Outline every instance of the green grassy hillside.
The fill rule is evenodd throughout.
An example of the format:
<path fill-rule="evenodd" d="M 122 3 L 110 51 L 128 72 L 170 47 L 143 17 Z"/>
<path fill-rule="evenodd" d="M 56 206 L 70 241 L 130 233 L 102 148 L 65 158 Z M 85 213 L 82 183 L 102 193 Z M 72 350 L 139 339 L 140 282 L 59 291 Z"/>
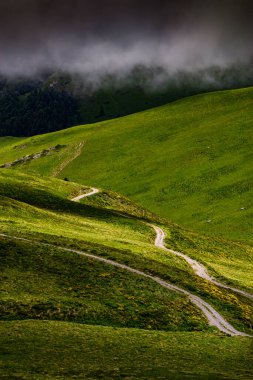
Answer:
<path fill-rule="evenodd" d="M 85 200 L 85 204 L 77 204 L 68 200 L 68 196 L 80 191 L 80 185 L 55 179 L 48 180 L 3 169 L 0 173 L 0 205 L 1 209 L 0 222 L 1 232 L 11 236 L 33 239 L 37 242 L 34 246 L 29 243 L 1 237 L 2 267 L 5 278 L 1 288 L 5 295 L 1 314 L 12 317 L 19 315 L 20 308 L 26 317 L 35 317 L 33 310 L 38 304 L 46 310 L 51 307 L 57 309 L 56 305 L 63 303 L 65 311 L 69 309 L 68 302 L 90 292 L 92 298 L 98 303 L 106 299 L 103 290 L 119 298 L 118 305 L 122 303 L 115 289 L 122 289 L 121 293 L 130 288 L 142 289 L 140 284 L 133 285 L 135 275 L 123 274 L 129 283 L 123 286 L 123 278 L 117 280 L 117 271 L 95 262 L 85 270 L 86 259 L 70 253 L 63 252 L 56 246 L 72 248 L 96 254 L 128 265 L 160 277 L 200 295 L 217 308 L 235 325 L 243 329 L 250 329 L 253 312 L 253 305 L 251 301 L 216 287 L 197 277 L 186 263 L 172 254 L 165 252 L 154 246 L 155 235 L 153 229 L 142 223 L 138 214 L 152 222 L 158 223 L 157 217 L 142 212 L 133 204 L 129 206 L 124 198 L 114 195 L 114 201 L 110 201 L 106 192 Z M 239 258 L 237 244 L 230 244 L 230 256 L 226 255 L 226 245 L 220 241 L 205 243 L 205 257 L 203 257 L 203 242 L 197 236 L 195 242 L 202 243 L 196 246 L 194 255 L 210 267 L 215 273 L 226 281 L 249 290 L 252 285 L 250 274 L 252 267 L 246 256 L 251 253 L 250 247 L 241 244 Z M 166 226 L 170 246 L 183 247 L 189 245 L 189 236 L 177 227 Z M 116 199 L 125 206 L 124 212 L 134 216 L 130 220 L 114 212 Z M 123 303 L 123 311 L 130 314 L 140 310 L 137 304 L 125 308 Z M 185 306 L 183 301 L 183 306 L 179 306 L 175 329 L 179 329 L 181 315 Z M 164 300 L 155 304 L 152 308 L 161 316 L 158 305 L 166 304 Z M 150 294 L 155 293 L 155 288 L 161 294 L 160 286 L 151 284 Z M 101 293 L 97 301 L 90 284 L 94 284 L 95 294 Z M 48 285 L 46 291 L 40 288 L 41 281 Z M 198 311 L 191 310 L 188 314 L 196 318 Z M 52 250 L 40 243 L 53 243 Z M 178 309 L 174 304 L 170 309 L 169 315 Z M 77 270 L 82 265 L 85 276 L 81 277 L 81 272 Z M 61 273 L 61 281 L 59 286 L 56 273 Z M 184 324 L 186 329 L 191 328 L 192 321 Z M 236 260 L 237 267 L 231 267 L 231 260 Z M 217 257 L 216 264 L 212 265 L 213 257 Z M 145 305 L 152 304 L 152 301 L 143 301 Z M 30 296 L 25 303 L 28 288 Z M 79 292 L 88 285 L 88 289 Z M 173 300 L 176 294 L 171 293 Z M 102 198 L 107 205 L 103 205 Z M 37 282 L 37 278 L 44 279 Z M 42 317 L 45 313 L 41 309 Z M 117 304 L 116 300 L 111 303 Z M 159 299 L 158 295 L 154 298 Z"/>
<path fill-rule="evenodd" d="M 252 150 L 253 88 L 228 91 L 201 95 L 181 100 L 171 104 L 122 118 L 91 125 L 77 127 L 55 133 L 19 140 L 7 145 L 0 151 L 0 163 L 11 162 L 28 154 L 41 152 L 45 149 L 61 144 L 63 148 L 25 164 L 19 163 L 16 170 L 29 171 L 46 175 L 56 175 L 76 182 L 105 188 L 120 192 L 135 200 L 147 208 L 182 225 L 209 235 L 218 235 L 231 239 L 252 242 Z M 84 144 L 80 155 L 76 157 L 79 142 Z"/>
<path fill-rule="evenodd" d="M 229 248 L 230 255 L 226 254 L 227 243 L 219 239 L 202 240 L 201 236 L 186 231 L 146 211 L 119 194 L 104 191 L 77 204 L 68 199 L 88 190 L 85 186 L 53 178 L 37 177 L 10 169 L 1 169 L 0 174 L 0 233 L 8 236 L 0 236 L 1 296 L 0 305 L 2 344 L 0 377 L 7 378 L 20 377 L 24 379 L 81 378 L 145 378 L 200 379 L 218 378 L 240 379 L 251 376 L 249 338 L 226 338 L 208 325 L 201 313 L 186 297 L 164 288 L 150 280 L 73 252 L 64 251 L 61 247 L 73 249 L 116 261 L 159 277 L 190 291 L 213 305 L 229 322 L 242 331 L 252 333 L 253 303 L 246 298 L 224 289 L 220 289 L 195 275 L 189 266 L 179 258 L 154 246 L 155 233 L 143 221 L 162 224 L 167 233 L 167 244 L 178 249 L 187 249 L 191 254 L 204 262 L 217 276 L 230 283 L 250 290 L 252 286 L 250 278 L 251 269 L 247 255 L 251 253 L 251 247 L 243 244 L 230 243 Z M 13 239 L 13 237 L 25 238 L 31 241 Z M 230 265 L 235 259 L 237 268 Z M 215 256 L 216 266 L 211 264 Z M 220 351 L 224 354 L 221 362 Z M 216 367 L 211 363 L 215 359 Z"/>
<path fill-rule="evenodd" d="M 249 380 L 253 378 L 251 369 L 252 361 L 252 352 L 251 341 L 245 337 L 241 339 L 214 335 L 206 333 L 175 333 L 148 331 L 137 329 L 113 328 L 109 327 L 80 325 L 60 322 L 25 321 L 19 322 L 14 321 L 10 322 L 0 322 L 1 341 L 3 349 L 0 357 L 4 362 L 2 368 L 4 374 L 2 378 L 35 380 L 54 379 L 136 379 L 207 380 Z"/>
<path fill-rule="evenodd" d="M 129 220 L 100 207 L 77 204 L 66 200 L 67 196 L 78 190 L 80 186 L 54 179 L 48 180 L 20 174 L 13 177 L 11 171 L 2 171 L 0 183 L 0 203 L 1 211 L 0 222 L 1 232 L 8 234 L 10 238 L 0 237 L 1 272 L 3 276 L 1 284 L 1 319 L 7 320 L 20 319 L 48 319 L 114 326 L 123 326 L 165 330 L 204 330 L 208 328 L 204 319 L 186 298 L 161 288 L 159 285 L 130 273 L 73 253 L 62 251 L 58 246 L 81 250 L 130 264 L 134 267 L 159 273 L 170 266 L 170 275 L 178 282 L 184 281 L 185 271 L 192 277 L 190 282 L 195 281 L 187 266 L 172 256 L 167 258 L 161 255 L 151 242 L 153 238 L 151 229 L 136 220 Z M 13 240 L 10 236 L 19 236 L 34 240 L 35 244 L 20 240 Z M 53 244 L 53 247 L 42 245 L 46 242 Z"/>
<path fill-rule="evenodd" d="M 253 286 L 252 277 L 252 148 L 252 88 L 203 95 L 182 100 L 169 105 L 119 119 L 91 125 L 81 126 L 58 132 L 26 139 L 0 138 L 0 199 L 0 265 L 1 269 L 0 330 L 2 344 L 0 378 L 45 379 L 68 378 L 107 379 L 220 379 L 253 379 L 251 338 L 237 337 L 226 337 L 210 326 L 200 311 L 186 296 L 162 287 L 151 279 L 108 264 L 100 259 L 108 259 L 162 279 L 202 298 L 219 312 L 238 330 L 252 334 L 253 300 L 232 291 L 219 287 L 197 276 L 188 264 L 171 252 L 155 247 L 155 232 L 149 223 L 161 226 L 166 233 L 166 246 L 183 252 L 203 263 L 214 276 L 225 283 L 252 293 Z M 99 187 L 101 192 L 78 203 L 70 201 L 73 197 L 86 192 L 93 186 Z"/>

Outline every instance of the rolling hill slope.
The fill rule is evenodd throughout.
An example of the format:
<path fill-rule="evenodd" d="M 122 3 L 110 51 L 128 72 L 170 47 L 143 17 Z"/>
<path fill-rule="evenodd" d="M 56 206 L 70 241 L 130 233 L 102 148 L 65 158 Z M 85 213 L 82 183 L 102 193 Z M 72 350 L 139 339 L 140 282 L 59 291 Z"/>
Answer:
<path fill-rule="evenodd" d="M 37 260 L 37 253 L 34 258 L 35 247 L 38 243 L 38 252 L 53 250 L 52 257 L 58 246 L 72 249 L 91 252 L 107 259 L 113 259 L 122 264 L 126 264 L 133 268 L 152 274 L 199 295 L 219 309 L 239 327 L 243 321 L 246 327 L 251 328 L 250 320 L 252 301 L 240 295 L 233 293 L 232 299 L 230 290 L 220 288 L 206 280 L 196 276 L 188 264 L 171 252 L 165 252 L 154 246 L 155 235 L 153 229 L 148 225 L 142 222 L 146 220 L 150 223 L 160 223 L 158 218 L 142 211 L 133 205 L 129 206 L 119 195 L 114 195 L 121 207 L 117 206 L 111 202 L 106 193 L 93 195 L 92 202 L 84 200 L 85 204 L 78 204 L 66 199 L 66 194 L 75 194 L 81 190 L 79 185 L 55 179 L 40 178 L 13 172 L 9 170 L 1 170 L 0 175 L 1 214 L 0 224 L 3 241 L 3 254 L 7 243 L 9 254 L 6 258 L 9 269 L 13 264 L 17 271 L 17 263 L 22 259 L 15 256 L 20 250 L 24 261 L 21 266 L 29 264 L 29 269 L 33 270 L 33 260 Z M 196 237 L 195 257 L 200 260 L 225 280 L 245 288 L 251 288 L 250 276 L 251 266 L 248 256 L 251 247 L 240 245 L 240 255 L 238 258 L 238 244 L 230 244 L 230 256 L 225 255 L 226 245 L 222 246 L 222 242 L 211 241 L 205 245 L 205 257 L 201 258 L 203 246 L 203 242 Z M 187 233 L 174 226 L 165 225 L 170 244 L 179 246 L 190 241 Z M 50 265 L 57 267 L 57 259 L 48 258 Z M 65 256 L 66 268 L 73 268 L 75 263 L 71 264 Z M 66 275 L 75 281 L 81 275 L 73 274 Z M 237 263 L 237 270 L 231 269 L 231 260 Z M 214 269 L 211 263 L 214 256 L 217 256 Z M 12 239 L 17 237 L 28 239 L 27 241 Z M 29 246 L 34 242 L 35 246 L 30 252 Z M 43 243 L 52 244 L 43 248 Z M 230 305 L 230 312 L 227 311 L 227 305 Z M 63 256 L 73 254 L 69 251 Z M 108 203 L 103 205 L 101 199 Z M 3 257 L 2 266 L 6 262 Z M 45 283 L 51 283 L 49 278 Z M 244 275 L 239 272 L 240 267 Z M 8 297 L 12 298 L 8 290 Z M 48 261 L 43 264 L 47 267 Z M 121 209 L 124 204 L 126 209 Z M 17 273 L 14 278 L 19 278 Z"/>
<path fill-rule="evenodd" d="M 252 242 L 252 181 L 252 152 L 253 88 L 249 88 L 201 95 L 184 99 L 171 104 L 122 118 L 91 125 L 81 126 L 58 132 L 10 142 L 0 151 L 0 163 L 4 164 L 19 159 L 15 167 L 18 170 L 47 175 L 54 175 L 87 185 L 102 187 L 123 193 L 152 211 L 189 228 L 211 235 L 221 236 L 230 239 Z M 39 153 L 41 158 L 24 161 L 24 156 Z M 79 144 L 82 144 L 82 149 L 76 154 Z M 49 154 L 44 151 L 50 148 L 54 148 Z"/>
<path fill-rule="evenodd" d="M 57 374 L 67 378 L 106 378 L 116 379 L 120 377 L 149 378 L 160 376 L 169 376 L 173 379 L 205 379 L 213 375 L 217 378 L 251 378 L 249 337 L 224 337 L 207 323 L 207 319 L 187 296 L 160 285 L 154 278 L 181 288 L 200 298 L 216 309 L 234 327 L 243 332 L 252 333 L 253 304 L 251 299 L 227 289 L 220 288 L 196 275 L 189 265 L 171 252 L 160 249 L 154 246 L 155 233 L 147 222 L 162 226 L 167 231 L 167 244 L 177 249 L 188 248 L 192 256 L 206 264 L 221 280 L 251 291 L 249 255 L 252 251 L 250 246 L 230 242 L 228 256 L 226 252 L 227 242 L 217 239 L 204 239 L 167 222 L 116 193 L 104 191 L 76 203 L 69 200 L 81 193 L 89 193 L 89 188 L 76 183 L 22 173 L 12 169 L 1 169 L 0 174 L 0 254 L 1 272 L 0 331 L 3 351 L 0 355 L 3 364 L 0 376 L 19 377 L 26 379 L 54 378 Z M 140 350 L 148 363 L 144 365 L 140 357 L 135 355 L 134 363 L 129 359 L 132 355 L 133 343 L 135 351 Z M 105 361 L 100 356 L 105 349 L 109 357 Z M 58 350 L 70 360 L 58 358 Z M 224 356 L 221 363 L 217 352 L 223 352 Z M 47 355 L 55 351 L 53 362 Z M 125 271 L 129 267 L 135 268 L 137 272 Z M 216 267 L 212 267 L 212 260 L 216 256 Z M 243 360 L 231 360 L 239 357 L 243 351 Z M 169 355 L 169 360 L 169 369 L 164 358 Z M 98 354 L 99 361 L 93 357 L 94 351 Z M 81 364 L 85 351 L 85 365 Z M 236 268 L 230 265 L 232 261 L 236 262 Z M 218 364 L 213 368 L 212 360 Z M 183 353 L 184 360 L 179 359 Z M 107 265 L 111 262 L 118 265 Z M 143 277 L 140 273 L 149 275 Z"/>

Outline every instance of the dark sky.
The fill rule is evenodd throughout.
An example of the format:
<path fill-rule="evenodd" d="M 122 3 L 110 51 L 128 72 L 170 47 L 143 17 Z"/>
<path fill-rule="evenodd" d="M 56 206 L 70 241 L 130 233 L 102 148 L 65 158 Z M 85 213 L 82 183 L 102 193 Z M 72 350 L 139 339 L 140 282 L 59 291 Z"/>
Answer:
<path fill-rule="evenodd" d="M 251 59 L 253 52 L 253 1 L 245 0 L 153 0 L 25 0 L 0 0 L 0 72 L 11 75 L 23 74 L 29 75 L 46 68 L 58 68 L 81 72 L 94 76 L 109 72 L 126 72 L 136 64 L 159 65 L 172 72 L 181 69 L 195 70 L 215 64 L 222 66 Z"/>

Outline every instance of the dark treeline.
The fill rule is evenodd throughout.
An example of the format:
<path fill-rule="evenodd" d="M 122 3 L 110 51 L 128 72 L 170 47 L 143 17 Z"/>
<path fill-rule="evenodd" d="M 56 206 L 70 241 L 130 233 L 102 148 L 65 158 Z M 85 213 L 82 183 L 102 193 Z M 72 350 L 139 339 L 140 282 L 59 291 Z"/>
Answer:
<path fill-rule="evenodd" d="M 6 88 L 0 92 L 0 135 L 3 136 L 9 135 L 14 136 L 29 136 L 63 129 L 79 123 L 80 119 L 78 109 L 79 108 L 78 101 L 72 96 L 63 92 L 56 92 L 50 89 L 43 89 L 37 88 L 32 90 L 29 88 L 29 92 L 23 93 L 24 89 L 23 87 L 21 92 L 16 89 Z"/>
<path fill-rule="evenodd" d="M 188 96 L 209 91 L 242 87 L 253 85 L 253 65 L 249 64 L 221 69 L 217 67 L 195 73 L 187 72 L 182 72 L 172 75 L 168 75 L 158 68 L 154 69 L 149 69 L 142 67 L 136 67 L 125 79 L 120 79 L 115 76 L 107 76 L 95 87 L 78 74 L 72 75 L 60 72 L 41 75 L 39 79 L 15 79 L 9 80 L 0 77 L 0 136 L 30 136 L 64 129 L 74 125 L 90 123 L 122 116 L 164 104 Z"/>

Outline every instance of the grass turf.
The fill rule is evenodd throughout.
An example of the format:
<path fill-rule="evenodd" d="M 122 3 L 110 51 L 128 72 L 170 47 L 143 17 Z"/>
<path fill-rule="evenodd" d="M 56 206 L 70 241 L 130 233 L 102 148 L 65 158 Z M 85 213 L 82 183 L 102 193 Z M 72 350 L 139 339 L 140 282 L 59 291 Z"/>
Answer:
<path fill-rule="evenodd" d="M 1 199 L 1 213 L 0 222 L 1 230 L 9 235 L 25 237 L 33 240 L 90 252 L 128 265 L 160 277 L 198 294 L 214 305 L 236 328 L 248 331 L 250 330 L 253 310 L 252 302 L 241 296 L 233 295 L 228 290 L 221 290 L 196 276 L 188 265 L 182 260 L 171 254 L 158 249 L 154 245 L 155 234 L 153 230 L 138 220 L 139 208 L 122 198 L 117 195 L 113 198 L 106 195 L 103 203 L 103 193 L 98 196 L 94 196 L 92 205 L 78 204 L 68 201 L 64 192 L 76 190 L 80 186 L 66 182 L 67 189 L 63 190 L 65 182 L 51 179 L 44 190 L 37 190 L 36 185 L 37 181 L 41 186 L 40 179 L 16 173 L 16 177 L 11 176 L 12 170 L 6 172 L 1 184 L 1 190 L 4 195 Z M 10 264 L 12 271 L 6 273 L 7 295 L 18 277 L 20 285 L 26 280 L 22 273 L 29 263 L 33 263 L 32 268 L 41 267 L 40 260 L 46 260 L 47 256 L 35 253 L 50 249 L 39 244 L 33 245 L 3 238 L 2 263 L 6 265 L 5 272 Z M 58 253 L 66 262 L 67 267 L 71 266 L 73 273 L 69 273 L 66 277 L 76 279 L 77 275 L 74 270 L 76 260 L 80 260 L 79 256 L 58 251 Z M 124 218 L 108 208 L 111 201 L 113 209 L 116 202 L 125 208 L 122 211 L 137 214 L 137 219 Z M 27 248 L 23 248 L 25 260 L 17 273 L 15 269 L 15 253 L 19 252 L 19 246 L 25 244 Z M 174 227 L 170 233 L 173 244 L 177 244 L 180 239 L 176 239 L 178 228 Z M 22 299 L 22 294 L 19 299 L 14 300 L 14 310 L 19 309 L 18 305 Z M 45 274 L 32 272 L 32 278 L 37 278 Z M 10 296 L 7 310 L 11 309 L 11 294 Z M 74 261 L 69 264 L 67 257 L 73 257 Z M 241 280 L 240 285 L 247 287 L 248 284 Z M 22 253 L 16 257 L 17 261 L 22 257 Z M 13 257 L 4 252 L 12 252 Z M 57 299 L 53 303 L 54 308 L 57 304 Z M 107 208 L 101 208 L 105 202 Z M 8 183 L 7 174 L 11 175 Z M 185 240 L 187 243 L 187 236 L 183 234 Z M 207 262 L 211 258 L 207 254 Z M 53 263 L 57 268 L 57 260 Z M 49 296 L 49 304 L 53 295 Z M 59 267 L 64 269 L 64 263 Z M 33 306 L 26 305 L 25 309 Z M 181 307 L 179 312 L 184 314 Z M 229 260 L 225 261 L 229 267 Z M 58 189 L 56 185 L 61 183 Z M 221 250 L 218 256 L 222 256 Z M 46 182 L 45 177 L 42 182 Z M 70 307 L 75 308 L 75 304 Z M 18 311 L 13 314 L 18 315 Z M 108 273 L 108 282 L 110 277 Z"/>
<path fill-rule="evenodd" d="M 46 148 L 59 144 L 67 146 L 60 151 L 17 167 L 17 170 L 25 170 L 46 175 L 55 173 L 65 159 L 70 163 L 58 175 L 83 184 L 115 190 L 129 196 L 147 208 L 182 225 L 209 235 L 220 236 L 230 239 L 252 242 L 252 150 L 251 146 L 252 136 L 252 88 L 238 90 L 226 91 L 201 95 L 184 99 L 164 106 L 122 118 L 91 125 L 75 127 L 63 131 L 16 141 L 0 150 L 0 163 L 8 162 L 27 154 L 39 152 Z M 84 142 L 82 153 L 71 162 L 70 156 L 75 156 L 75 147 L 78 142 Z"/>
<path fill-rule="evenodd" d="M 253 378 L 252 358 L 252 341 L 248 338 L 234 338 L 215 335 L 208 333 L 177 333 L 159 332 L 131 329 L 79 325 L 71 323 L 39 321 L 13 321 L 11 322 L 0 322 L 0 330 L 2 347 L 0 355 L 1 363 L 0 375 L 2 379 L 23 379 L 27 380 L 58 379 L 164 379 L 179 380 L 249 380 Z"/>

